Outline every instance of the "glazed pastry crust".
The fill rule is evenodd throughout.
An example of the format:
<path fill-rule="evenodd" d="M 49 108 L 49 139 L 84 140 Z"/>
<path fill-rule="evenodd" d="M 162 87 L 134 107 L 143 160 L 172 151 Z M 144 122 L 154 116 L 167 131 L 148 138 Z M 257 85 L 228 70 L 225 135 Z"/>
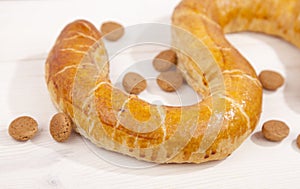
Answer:
<path fill-rule="evenodd" d="M 209 135 L 208 125 L 212 112 L 212 98 L 208 86 L 203 81 L 211 78 L 204 78 L 202 73 L 191 59 L 178 52 L 178 66 L 182 70 L 187 81 L 195 90 L 203 95 L 203 100 L 194 106 L 180 107 L 158 106 L 152 105 L 140 99 L 134 95 L 129 95 L 113 87 L 109 79 L 109 64 L 102 65 L 98 62 L 103 62 L 105 51 L 104 45 L 99 40 L 102 36 L 91 23 L 83 20 L 76 21 L 66 26 L 58 38 L 48 57 L 46 64 L 46 80 L 51 97 L 57 108 L 69 115 L 75 124 L 75 130 L 100 147 L 114 151 L 146 161 L 161 163 L 200 163 L 208 161 L 224 159 L 234 151 L 249 135 L 255 128 L 260 116 L 262 101 L 262 88 L 252 67 L 230 43 L 224 38 L 224 32 L 230 32 L 247 30 L 264 32 L 270 34 L 279 36 L 299 46 L 299 20 L 295 11 L 299 9 L 299 1 L 254 1 L 261 9 L 256 9 L 244 1 L 236 1 L 184 0 L 176 7 L 172 19 L 173 25 L 185 29 L 201 40 L 210 52 L 221 71 L 226 93 L 222 97 L 226 106 L 221 127 L 211 144 L 205 139 L 205 135 Z M 102 70 L 98 74 L 99 76 L 90 87 L 81 86 L 77 78 L 86 78 L 87 73 L 79 68 L 82 61 L 93 70 Z M 268 2 L 278 10 L 272 18 L 264 5 Z M 175 34 L 176 43 L 186 45 L 184 40 Z M 281 20 L 275 20 L 279 16 L 288 17 L 289 20 L 281 24 Z M 285 4 L 287 12 L 281 11 L 281 3 Z M 273 25 L 281 25 L 280 30 Z M 268 27 L 263 27 L 266 21 Z M 92 100 L 86 100 L 93 96 Z M 206 142 L 208 146 L 204 148 Z"/>

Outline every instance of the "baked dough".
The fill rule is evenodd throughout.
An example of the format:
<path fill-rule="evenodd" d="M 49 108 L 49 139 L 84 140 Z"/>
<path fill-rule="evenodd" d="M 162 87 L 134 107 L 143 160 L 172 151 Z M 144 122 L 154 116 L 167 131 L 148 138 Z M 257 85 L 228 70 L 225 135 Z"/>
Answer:
<path fill-rule="evenodd" d="M 198 38 L 209 50 L 220 71 L 224 84 L 224 94 L 217 97 L 224 102 L 221 127 L 216 129 L 209 124 L 214 113 L 213 96 L 207 83 L 214 79 L 206 75 L 205 71 L 197 69 L 197 64 L 178 50 L 178 65 L 187 81 L 196 91 L 202 94 L 204 100 L 192 106 L 175 107 L 151 105 L 134 95 L 129 95 L 111 85 L 109 78 L 109 65 L 102 62 L 106 62 L 105 49 L 100 39 L 101 35 L 91 23 L 83 20 L 76 21 L 68 25 L 63 29 L 49 55 L 46 64 L 46 80 L 51 97 L 57 108 L 70 116 L 75 124 L 75 130 L 95 144 L 105 149 L 118 152 L 146 161 L 161 163 L 199 163 L 226 158 L 246 139 L 255 128 L 261 114 L 262 96 L 262 88 L 252 67 L 224 37 L 224 33 L 248 30 L 261 32 L 282 37 L 300 48 L 300 21 L 299 17 L 300 1 L 268 0 L 263 1 L 225 0 L 200 0 L 184 0 L 175 9 L 172 19 L 173 25 L 188 31 Z M 186 43 L 180 34 L 174 31 L 174 44 L 184 46 L 188 48 L 198 48 L 192 43 Z M 199 57 L 203 52 L 199 50 Z"/>

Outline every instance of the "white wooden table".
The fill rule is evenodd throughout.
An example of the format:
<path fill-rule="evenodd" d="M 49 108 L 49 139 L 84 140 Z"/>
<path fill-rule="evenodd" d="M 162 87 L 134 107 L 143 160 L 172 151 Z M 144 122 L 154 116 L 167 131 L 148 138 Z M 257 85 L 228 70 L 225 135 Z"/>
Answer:
<path fill-rule="evenodd" d="M 29 0 L 27 1 L 0 1 L 0 189 L 21 188 L 146 188 L 298 188 L 300 183 L 300 150 L 296 148 L 295 139 L 300 132 L 300 51 L 291 45 L 278 39 L 262 35 L 248 33 L 229 35 L 229 39 L 253 65 L 258 72 L 264 69 L 272 69 L 281 72 L 286 78 L 286 85 L 276 92 L 264 92 L 264 99 L 263 114 L 255 133 L 244 142 L 241 147 L 225 160 L 198 165 L 160 165 L 148 168 L 135 169 L 120 167 L 103 160 L 97 156 L 80 136 L 73 134 L 67 143 L 56 143 L 50 136 L 48 126 L 49 120 L 56 111 L 49 98 L 44 79 L 44 63 L 47 55 L 61 29 L 68 23 L 79 18 L 86 19 L 94 23 L 98 28 L 103 21 L 116 20 L 126 26 L 148 22 L 170 23 L 170 16 L 178 0 L 162 1 L 158 0 L 98 1 L 39 1 Z M 39 121 L 39 133 L 34 139 L 24 143 L 15 141 L 8 135 L 7 129 L 10 122 L 19 115 L 31 115 Z M 265 141 L 258 132 L 263 122 L 270 119 L 279 119 L 285 121 L 290 127 L 290 136 L 280 143 L 273 143 Z M 111 154 L 112 157 L 123 158 L 121 155 Z"/>

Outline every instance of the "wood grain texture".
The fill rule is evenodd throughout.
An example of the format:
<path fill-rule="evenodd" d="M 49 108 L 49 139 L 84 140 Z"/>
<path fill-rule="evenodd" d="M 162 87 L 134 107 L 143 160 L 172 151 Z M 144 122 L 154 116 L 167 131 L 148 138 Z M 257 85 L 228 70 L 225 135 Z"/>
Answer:
<path fill-rule="evenodd" d="M 108 163 L 97 156 L 89 149 L 78 135 L 72 135 L 71 140 L 64 144 L 58 144 L 52 140 L 48 130 L 48 124 L 51 117 L 56 111 L 49 98 L 43 75 L 45 56 L 59 32 L 65 24 L 77 18 L 87 18 L 98 24 L 109 19 L 118 20 L 127 25 L 150 21 L 160 21 L 169 22 L 169 16 L 178 1 L 153 1 L 149 2 L 133 1 L 130 8 L 118 9 L 114 6 L 119 3 L 120 7 L 125 7 L 128 3 L 116 1 L 107 2 L 89 1 L 74 3 L 73 9 L 69 9 L 70 1 L 55 2 L 51 1 L 20 1 L 0 3 L 0 22 L 2 26 L 0 30 L 1 51 L 0 58 L 0 165 L 0 188 L 10 189 L 21 188 L 120 188 L 218 188 L 294 188 L 299 185 L 300 166 L 299 157 L 300 153 L 294 144 L 294 140 L 300 131 L 298 124 L 300 120 L 300 107 L 299 62 L 300 57 L 298 49 L 276 38 L 249 33 L 238 34 L 228 36 L 229 40 L 251 63 L 257 72 L 266 69 L 273 69 L 283 74 L 287 80 L 286 85 L 275 93 L 265 93 L 262 118 L 253 135 L 231 156 L 224 161 L 199 165 L 177 165 L 157 166 L 146 169 L 125 169 Z M 37 119 L 40 124 L 40 133 L 35 139 L 26 143 L 19 143 L 11 139 L 7 133 L 7 127 L 14 118 L 21 115 L 31 115 Z M 266 142 L 257 134 L 263 122 L 274 118 L 284 120 L 290 125 L 291 133 L 282 143 L 276 144 Z M 128 53 L 122 57 L 132 58 L 132 53 Z M 22 35 L 18 32 L 21 27 L 25 30 Z M 157 10 L 155 16 L 152 10 Z M 123 156 L 116 156 L 121 160 Z"/>

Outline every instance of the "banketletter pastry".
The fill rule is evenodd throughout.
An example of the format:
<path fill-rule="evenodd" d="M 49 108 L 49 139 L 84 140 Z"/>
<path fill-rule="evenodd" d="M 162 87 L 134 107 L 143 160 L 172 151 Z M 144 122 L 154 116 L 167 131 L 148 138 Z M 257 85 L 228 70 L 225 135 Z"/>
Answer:
<path fill-rule="evenodd" d="M 104 45 L 101 41 L 101 34 L 90 22 L 79 20 L 69 24 L 63 29 L 49 55 L 46 64 L 46 80 L 51 97 L 57 108 L 70 116 L 75 126 L 75 130 L 98 146 L 146 161 L 161 163 L 199 163 L 226 158 L 252 133 L 260 117 L 262 105 L 262 87 L 253 68 L 248 62 L 224 37 L 224 33 L 247 31 L 260 32 L 280 37 L 300 48 L 300 0 L 183 0 L 176 8 L 172 17 L 172 25 L 189 32 L 203 43 L 209 51 L 218 66 L 224 87 L 224 94 L 218 97 L 224 104 L 221 127 L 215 131 L 209 123 L 214 111 L 211 89 L 208 83 L 215 78 L 207 76 L 206 70 L 198 69 L 196 62 L 188 56 L 176 49 L 178 57 L 178 65 L 189 85 L 203 96 L 203 101 L 191 106 L 176 107 L 151 105 L 134 95 L 129 95 L 113 86 L 109 78 L 109 64 L 102 64 L 106 61 Z M 173 32 L 173 43 L 191 50 L 199 47 L 188 41 L 179 33 Z M 200 48 L 197 56 L 205 56 Z"/>

